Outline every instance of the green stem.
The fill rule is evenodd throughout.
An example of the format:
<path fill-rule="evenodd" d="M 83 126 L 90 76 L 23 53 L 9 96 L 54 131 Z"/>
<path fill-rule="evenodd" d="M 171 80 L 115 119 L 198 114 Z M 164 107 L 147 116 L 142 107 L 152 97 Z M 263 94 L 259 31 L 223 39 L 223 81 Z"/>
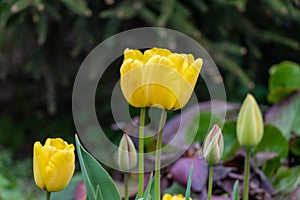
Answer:
<path fill-rule="evenodd" d="M 51 192 L 46 191 L 46 200 L 50 200 Z"/>
<path fill-rule="evenodd" d="M 139 135 L 139 184 L 138 197 L 141 198 L 143 197 L 144 183 L 144 130 L 145 118 L 145 114 L 146 108 L 141 108 L 140 111 L 140 118 Z"/>
<path fill-rule="evenodd" d="M 128 191 L 128 183 L 129 185 L 128 180 L 129 182 L 128 176 L 128 172 L 125 172 L 124 175 L 125 189 L 125 200 L 129 200 Z"/>
<path fill-rule="evenodd" d="M 154 186 L 155 200 L 160 200 L 160 178 L 161 158 L 162 137 L 164 124 L 166 116 L 166 111 L 164 110 L 162 110 L 159 127 L 159 130 L 157 138 L 156 152 L 155 169 L 155 181 Z"/>
<path fill-rule="evenodd" d="M 246 149 L 246 155 L 244 168 L 245 172 L 244 170 L 244 176 L 243 193 L 243 200 L 248 200 L 249 196 L 248 194 L 249 192 L 249 185 L 250 169 L 250 163 L 251 151 L 250 149 Z"/>
<path fill-rule="evenodd" d="M 212 196 L 212 192 L 213 178 L 213 167 L 215 166 L 211 165 L 209 167 L 209 176 L 208 191 L 208 195 L 207 200 L 211 200 Z"/>

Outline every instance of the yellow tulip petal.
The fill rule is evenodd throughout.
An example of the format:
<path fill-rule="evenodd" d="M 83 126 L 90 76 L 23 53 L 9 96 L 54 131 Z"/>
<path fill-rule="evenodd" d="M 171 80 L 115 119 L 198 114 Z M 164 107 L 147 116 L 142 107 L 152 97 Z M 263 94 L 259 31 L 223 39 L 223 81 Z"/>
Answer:
<path fill-rule="evenodd" d="M 137 60 L 128 59 L 128 60 L 124 62 L 121 68 L 121 89 L 125 98 L 129 103 L 131 105 L 135 107 L 146 107 L 148 104 L 143 88 L 142 83 L 143 63 Z"/>
<path fill-rule="evenodd" d="M 150 106 L 154 106 L 161 107 L 171 110 L 179 97 L 178 94 L 180 91 L 180 87 L 178 86 L 180 78 L 181 78 L 180 74 L 176 71 L 175 66 L 170 59 L 156 55 L 149 60 L 145 65 L 142 79 L 143 85 L 148 85 L 145 88 L 145 94 L 150 103 Z"/>
<path fill-rule="evenodd" d="M 42 146 L 40 142 L 35 142 L 34 146 L 33 159 L 33 164 L 34 178 L 36 185 L 43 190 L 44 188 L 45 190 L 45 186 L 41 175 L 38 159 L 40 157 L 40 153 Z"/>
<path fill-rule="evenodd" d="M 165 57 L 171 54 L 172 54 L 172 52 L 166 49 L 158 48 L 151 48 L 153 49 L 146 50 L 144 53 L 144 58 L 143 56 L 144 63 L 146 63 L 150 60 L 149 59 L 157 55 L 159 56 L 163 56 Z"/>
<path fill-rule="evenodd" d="M 47 191 L 52 192 L 58 191 L 64 189 L 67 185 L 71 179 L 74 172 L 75 166 L 74 164 L 75 160 L 74 152 L 67 150 L 62 150 L 57 152 L 49 159 L 49 160 L 48 164 L 45 170 L 45 184 L 47 188 Z"/>
<path fill-rule="evenodd" d="M 139 61 L 143 62 L 143 52 L 142 54 L 139 50 L 135 50 L 129 49 L 127 48 L 124 52 L 124 60 L 129 59 L 129 58 L 135 60 L 139 60 Z"/>
<path fill-rule="evenodd" d="M 163 198 L 161 199 L 164 200 L 171 200 L 172 199 L 172 195 L 168 194 L 164 194 Z"/>

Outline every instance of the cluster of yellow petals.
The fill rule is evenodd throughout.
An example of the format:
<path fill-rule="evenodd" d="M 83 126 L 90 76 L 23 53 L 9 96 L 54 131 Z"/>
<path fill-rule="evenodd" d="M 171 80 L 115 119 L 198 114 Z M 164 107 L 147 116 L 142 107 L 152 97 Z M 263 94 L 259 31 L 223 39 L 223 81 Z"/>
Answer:
<path fill-rule="evenodd" d="M 33 159 L 33 164 L 34 178 L 36 185 L 40 188 L 49 192 L 53 192 L 57 191 L 62 190 L 67 186 L 73 175 L 75 167 L 75 157 L 74 148 L 73 144 L 69 144 L 60 138 L 53 139 L 49 138 L 46 141 L 44 146 L 39 142 L 35 142 L 34 146 Z"/>
<path fill-rule="evenodd" d="M 201 70 L 203 62 L 201 58 L 195 60 L 192 54 L 183 54 L 173 53 L 167 49 L 153 48 L 148 50 L 143 53 L 138 50 L 126 49 L 124 53 L 124 60 L 120 70 L 121 76 L 121 88 L 124 95 L 129 104 L 135 107 L 150 107 L 154 106 L 170 110 L 174 110 L 182 108 L 187 103 L 190 98 Z"/>
<path fill-rule="evenodd" d="M 185 200 L 185 197 L 181 194 L 176 195 L 172 196 L 171 194 L 165 194 L 162 199 L 163 200 Z M 192 200 L 192 198 L 189 199 Z"/>

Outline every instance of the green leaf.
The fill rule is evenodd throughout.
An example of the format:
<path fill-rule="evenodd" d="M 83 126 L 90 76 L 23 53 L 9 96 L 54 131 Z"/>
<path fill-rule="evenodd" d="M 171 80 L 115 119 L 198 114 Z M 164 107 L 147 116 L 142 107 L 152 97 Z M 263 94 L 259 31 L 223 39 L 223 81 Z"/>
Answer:
<path fill-rule="evenodd" d="M 258 145 L 254 150 L 254 154 L 258 152 L 268 152 L 277 153 L 280 158 L 284 158 L 288 155 L 289 147 L 288 141 L 285 138 L 282 134 L 279 129 L 278 129 L 274 126 L 270 125 L 266 125 L 264 128 L 264 133 L 263 137 L 261 141 Z"/>
<path fill-rule="evenodd" d="M 280 167 L 277 172 L 275 178 L 275 182 L 274 180 L 273 185 L 277 192 L 280 193 L 287 194 L 291 192 L 296 188 L 299 183 L 300 185 L 300 166 L 298 166 L 296 167 L 291 168 L 285 167 Z"/>
<path fill-rule="evenodd" d="M 211 129 L 214 124 L 216 124 L 220 126 L 221 127 L 222 126 L 222 122 L 221 118 L 217 115 L 213 114 L 210 112 L 202 112 L 194 118 L 190 126 L 187 131 L 186 138 L 187 143 L 189 144 L 193 142 L 203 142 L 207 134 Z"/>
<path fill-rule="evenodd" d="M 187 187 L 186 186 L 185 200 L 189 200 L 190 198 L 191 188 L 193 173 L 193 164 L 190 169 L 190 175 L 189 175 Z"/>
<path fill-rule="evenodd" d="M 279 101 L 290 94 L 294 91 L 300 88 L 300 66 L 296 63 L 289 61 L 285 61 L 278 64 L 272 66 L 269 72 L 270 73 L 269 84 L 269 88 L 270 92 L 268 96 L 268 101 L 272 103 L 275 103 Z"/>
<path fill-rule="evenodd" d="M 286 139 L 288 141 L 290 137 L 292 132 L 296 133 L 296 134 L 300 135 L 300 119 L 299 115 L 300 109 L 300 91 L 296 92 L 283 100 L 280 103 L 276 104 L 270 109 L 268 111 L 265 115 L 265 120 L 266 124 L 271 124 L 277 127 L 282 133 Z"/>
<path fill-rule="evenodd" d="M 42 45 L 43 43 L 44 45 L 45 40 L 46 40 L 48 28 L 47 23 L 47 17 L 45 12 L 43 12 L 40 14 L 40 18 L 36 27 L 37 28 L 38 40 L 38 44 Z"/>
<path fill-rule="evenodd" d="M 119 194 L 116 186 L 112 179 L 102 166 L 98 163 L 96 159 L 85 150 L 80 143 L 79 139 L 77 135 L 75 135 L 76 145 L 77 152 L 80 164 L 84 182 L 86 187 L 87 195 L 91 200 L 96 199 L 96 195 L 100 196 L 99 195 L 99 190 L 97 193 L 97 187 L 99 187 L 103 198 L 107 200 L 112 199 L 116 200 L 121 198 Z"/>
<path fill-rule="evenodd" d="M 96 193 L 95 197 L 96 195 L 96 200 L 103 200 L 102 194 L 100 188 L 98 184 L 97 186 Z"/>
<path fill-rule="evenodd" d="M 297 139 L 292 140 L 290 144 L 290 149 L 293 154 L 300 157 L 300 138 L 295 138 Z"/>
<path fill-rule="evenodd" d="M 232 122 L 226 122 L 223 127 L 222 130 L 223 137 L 224 143 L 224 153 L 223 151 L 222 161 L 225 161 L 234 156 L 235 154 L 240 148 L 239 142 L 238 142 L 236 134 L 236 122 L 234 121 L 230 121 Z"/>
<path fill-rule="evenodd" d="M 147 185 L 146 189 L 144 193 L 144 200 L 148 200 L 152 199 L 151 194 L 151 190 L 153 187 L 154 186 L 153 181 L 153 174 L 152 171 Z"/>
<path fill-rule="evenodd" d="M 62 3 L 66 5 L 69 9 L 78 14 L 84 16 L 90 16 L 92 14 L 90 9 L 89 9 L 87 4 L 85 0 L 60 0 Z"/>
<path fill-rule="evenodd" d="M 18 1 L 17 1 L 11 6 L 10 11 L 13 13 L 18 13 L 22 11 L 28 7 L 30 2 L 31 1 L 25 0 L 20 0 Z"/>
<path fill-rule="evenodd" d="M 232 196 L 232 200 L 239 200 L 239 182 L 240 181 L 236 180 L 233 188 Z"/>

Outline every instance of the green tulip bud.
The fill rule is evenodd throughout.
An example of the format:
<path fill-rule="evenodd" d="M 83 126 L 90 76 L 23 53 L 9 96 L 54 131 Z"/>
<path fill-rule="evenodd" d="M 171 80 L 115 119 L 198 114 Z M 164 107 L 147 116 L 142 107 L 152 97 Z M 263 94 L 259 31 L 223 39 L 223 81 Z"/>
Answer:
<path fill-rule="evenodd" d="M 248 94 L 243 103 L 239 112 L 237 120 L 237 137 L 239 142 L 241 146 L 248 147 L 250 147 L 257 146 L 261 140 L 263 136 L 263 132 L 264 126 L 263 121 L 262 114 L 254 97 L 250 94 Z"/>
<path fill-rule="evenodd" d="M 137 155 L 135 147 L 132 141 L 128 135 L 126 134 L 124 134 L 119 144 L 118 157 L 118 162 L 120 169 L 127 172 L 131 170 L 136 166 L 137 162 Z"/>
<path fill-rule="evenodd" d="M 222 156 L 224 147 L 223 138 L 221 130 L 218 126 L 219 125 L 214 125 L 212 129 L 208 134 L 206 138 L 204 143 L 203 150 L 204 158 L 209 165 L 214 165 L 218 163 Z"/>

